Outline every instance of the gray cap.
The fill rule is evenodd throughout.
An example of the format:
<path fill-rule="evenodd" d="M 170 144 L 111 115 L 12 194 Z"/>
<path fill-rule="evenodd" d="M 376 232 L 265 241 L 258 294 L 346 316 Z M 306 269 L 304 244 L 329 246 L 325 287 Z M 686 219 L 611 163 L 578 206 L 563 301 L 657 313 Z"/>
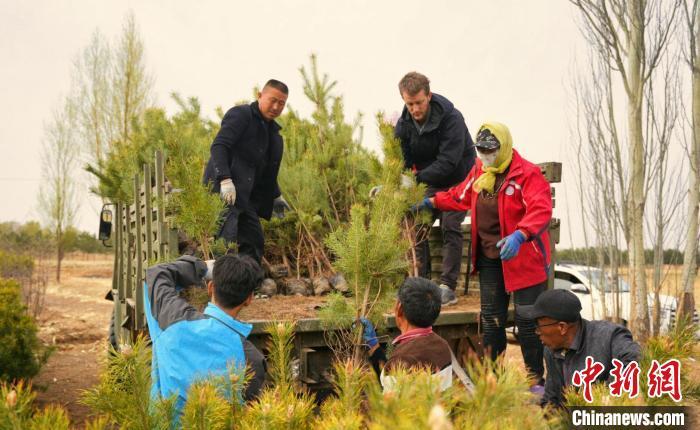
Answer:
<path fill-rule="evenodd" d="M 540 294 L 533 305 L 524 305 L 518 306 L 517 312 L 525 318 L 534 320 L 543 317 L 548 317 L 558 321 L 571 322 L 575 322 L 580 319 L 581 303 L 577 296 L 568 290 L 558 289 L 544 291 Z"/>
<path fill-rule="evenodd" d="M 479 131 L 476 138 L 475 147 L 489 150 L 496 149 L 500 148 L 500 143 L 497 137 L 487 128 L 484 128 Z"/>

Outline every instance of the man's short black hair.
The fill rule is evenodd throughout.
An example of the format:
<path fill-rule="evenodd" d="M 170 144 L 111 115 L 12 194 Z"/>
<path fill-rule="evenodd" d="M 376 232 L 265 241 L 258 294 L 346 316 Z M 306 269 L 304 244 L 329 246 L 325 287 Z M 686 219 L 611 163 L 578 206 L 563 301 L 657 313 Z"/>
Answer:
<path fill-rule="evenodd" d="M 408 277 L 400 287 L 398 293 L 398 299 L 401 304 L 404 314 L 409 323 L 417 327 L 424 328 L 431 327 L 440 314 L 441 306 L 441 292 L 438 286 L 433 282 L 425 278 L 413 277 Z"/>
<path fill-rule="evenodd" d="M 287 85 L 280 81 L 275 79 L 269 79 L 266 83 L 263 88 L 270 87 L 274 88 L 287 95 L 289 94 L 289 91 Z"/>
<path fill-rule="evenodd" d="M 221 256 L 215 260 L 213 272 L 214 293 L 217 304 L 226 309 L 231 309 L 243 303 L 262 282 L 264 274 L 259 264 L 249 256 L 233 254 Z"/>

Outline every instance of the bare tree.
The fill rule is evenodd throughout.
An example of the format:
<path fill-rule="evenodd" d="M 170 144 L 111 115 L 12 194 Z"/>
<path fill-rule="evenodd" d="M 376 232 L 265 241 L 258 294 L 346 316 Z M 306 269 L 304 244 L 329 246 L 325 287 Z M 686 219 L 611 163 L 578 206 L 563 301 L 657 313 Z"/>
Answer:
<path fill-rule="evenodd" d="M 42 151 L 42 168 L 43 178 L 39 196 L 39 207 L 46 222 L 53 234 L 56 248 L 57 265 L 56 272 L 56 281 L 60 283 L 61 265 L 65 251 L 65 231 L 75 223 L 75 216 L 80 205 L 76 197 L 76 186 L 74 174 L 78 160 L 79 148 L 76 137 L 75 128 L 76 115 L 74 106 L 70 102 L 66 102 L 62 108 L 54 112 L 52 120 L 45 127 L 45 134 Z"/>
<path fill-rule="evenodd" d="M 653 335 L 658 335 L 660 327 L 660 291 L 668 272 L 664 267 L 664 244 L 669 243 L 680 244 L 680 233 L 683 229 L 683 220 L 679 219 L 679 209 L 687 194 L 685 188 L 684 163 L 679 163 L 673 159 L 674 151 L 678 141 L 675 131 L 679 120 L 681 105 L 680 101 L 682 93 L 678 70 L 678 55 L 669 55 L 658 75 L 658 79 L 650 80 L 646 90 L 646 105 L 647 131 L 646 138 L 649 143 L 648 160 L 650 167 L 650 184 L 652 191 L 647 219 L 648 236 L 653 244 L 653 266 L 652 275 L 653 305 L 651 326 Z M 655 87 L 656 82 L 661 83 L 659 91 Z"/>
<path fill-rule="evenodd" d="M 126 15 L 120 36 L 111 45 L 96 29 L 88 46 L 79 54 L 74 62 L 71 98 L 76 107 L 77 123 L 82 152 L 81 157 L 91 182 L 105 175 L 107 158 L 117 145 L 128 145 L 134 126 L 153 102 L 152 90 L 153 80 L 150 74 L 146 71 L 143 45 L 133 13 Z M 93 192 L 100 187 L 92 187 Z"/>
<path fill-rule="evenodd" d="M 112 138 L 112 123 L 110 87 L 110 51 L 109 44 L 99 31 L 95 29 L 90 44 L 75 58 L 73 70 L 73 99 L 76 109 L 77 126 L 84 146 L 87 162 L 97 164 L 102 161 Z"/>
<path fill-rule="evenodd" d="M 623 231 L 629 251 L 629 268 L 631 283 L 632 306 L 631 313 L 631 327 L 638 339 L 645 340 L 649 334 L 648 304 L 644 254 L 644 215 L 648 183 L 648 168 L 645 155 L 644 116 L 645 87 L 657 67 L 667 45 L 672 27 L 679 8 L 679 0 L 651 2 L 643 0 L 570 0 L 580 11 L 583 23 L 583 34 L 593 45 L 600 55 L 608 60 L 612 70 L 616 71 L 626 95 L 627 121 L 627 164 L 628 174 L 624 181 Z"/>
<path fill-rule="evenodd" d="M 617 286 L 619 262 L 619 231 L 623 225 L 622 214 L 624 207 L 621 200 L 623 185 L 621 172 L 625 169 L 622 163 L 620 141 L 615 120 L 610 65 L 606 58 L 594 51 L 586 68 L 573 79 L 572 86 L 576 107 L 576 122 L 575 151 L 577 156 L 574 162 L 578 171 L 578 186 L 581 202 L 585 245 L 587 249 L 591 243 L 588 234 L 588 228 L 593 229 L 593 244 L 596 251 L 595 261 L 587 261 L 588 266 L 598 266 L 604 276 L 590 278 L 595 280 L 593 294 L 600 294 L 600 300 L 591 300 L 592 312 L 593 317 L 620 319 L 620 307 L 619 292 L 617 288 L 610 288 L 610 279 L 614 280 L 613 287 Z M 600 316 L 595 312 L 595 303 L 601 303 L 602 307 Z M 610 277 L 606 266 L 606 262 L 610 263 Z M 613 300 L 608 301 L 611 295 Z"/>
<path fill-rule="evenodd" d="M 687 31 L 687 43 L 686 60 L 692 74 L 692 117 L 691 122 L 692 128 L 690 145 L 686 150 L 689 159 L 690 169 L 687 216 L 688 224 L 685 243 L 683 269 L 681 281 L 683 292 L 681 300 L 681 311 L 683 316 L 690 317 L 695 309 L 694 292 L 694 282 L 697 272 L 697 260 L 699 237 L 700 178 L 700 0 L 694 0 L 690 5 L 688 0 L 683 0 L 683 6 L 685 27 Z"/>
<path fill-rule="evenodd" d="M 111 79 L 112 113 L 114 121 L 113 126 L 113 138 L 122 142 L 127 142 L 131 134 L 134 119 L 140 117 L 152 101 L 152 93 L 153 79 L 146 69 L 144 53 L 144 48 L 133 13 L 129 13 L 126 17 L 123 27 L 121 36 L 113 51 L 113 55 Z"/>

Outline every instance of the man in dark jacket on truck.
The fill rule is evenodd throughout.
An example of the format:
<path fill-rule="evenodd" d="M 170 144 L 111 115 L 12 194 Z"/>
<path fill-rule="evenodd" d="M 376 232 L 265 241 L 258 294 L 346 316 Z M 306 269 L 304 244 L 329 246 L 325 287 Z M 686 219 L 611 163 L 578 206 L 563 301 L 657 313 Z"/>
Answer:
<path fill-rule="evenodd" d="M 282 217 L 289 206 L 282 196 L 277 182 L 277 178 L 283 154 L 283 140 L 279 132 L 281 128 L 274 120 L 283 112 L 288 96 L 288 87 L 282 82 L 272 79 L 267 82 L 258 96 L 258 100 L 248 105 L 242 105 L 231 108 L 224 116 L 220 129 L 211 146 L 210 157 L 204 173 L 204 184 L 211 184 L 213 192 L 219 193 L 228 206 L 218 237 L 223 238 L 226 243 L 237 242 L 240 253 L 248 255 L 260 262 L 263 254 L 264 238 L 259 218 L 269 219 L 273 214 L 278 217 Z"/>
<path fill-rule="evenodd" d="M 476 154 L 472 140 L 462 115 L 449 100 L 440 95 L 431 93 L 428 77 L 416 72 L 410 72 L 403 77 L 399 83 L 399 90 L 405 106 L 395 128 L 395 137 L 400 140 L 405 168 L 413 171 L 417 182 L 427 184 L 426 197 L 432 197 L 436 192 L 448 189 L 464 180 L 473 165 Z M 443 235 L 443 257 L 440 284 L 443 306 L 454 304 L 457 300 L 454 292 L 460 271 L 463 242 L 461 224 L 465 216 L 465 212 L 434 212 L 434 219 L 440 216 L 440 225 Z M 430 279 L 431 270 L 429 245 L 427 237 L 415 246 L 421 270 L 421 276 Z"/>

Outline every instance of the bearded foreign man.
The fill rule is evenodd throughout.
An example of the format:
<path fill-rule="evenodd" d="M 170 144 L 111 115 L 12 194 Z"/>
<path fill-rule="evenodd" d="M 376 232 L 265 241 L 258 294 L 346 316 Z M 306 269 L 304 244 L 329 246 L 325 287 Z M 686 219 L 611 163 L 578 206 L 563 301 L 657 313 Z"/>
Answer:
<path fill-rule="evenodd" d="M 405 104 L 403 111 L 395 127 L 395 137 L 400 140 L 405 170 L 409 169 L 413 172 L 416 182 L 427 184 L 426 197 L 432 197 L 436 192 L 446 190 L 464 180 L 474 164 L 476 154 L 473 143 L 463 116 L 447 98 L 431 92 L 428 77 L 416 72 L 410 72 L 403 77 L 399 83 L 400 94 Z M 466 212 L 452 211 L 433 211 L 433 220 L 439 218 L 443 239 L 443 252 L 442 271 L 439 279 L 443 305 L 450 305 L 457 302 L 455 291 L 460 270 L 463 242 L 461 226 Z M 420 276 L 429 279 L 431 275 L 430 254 L 428 240 L 423 240 L 415 246 L 420 268 Z"/>

